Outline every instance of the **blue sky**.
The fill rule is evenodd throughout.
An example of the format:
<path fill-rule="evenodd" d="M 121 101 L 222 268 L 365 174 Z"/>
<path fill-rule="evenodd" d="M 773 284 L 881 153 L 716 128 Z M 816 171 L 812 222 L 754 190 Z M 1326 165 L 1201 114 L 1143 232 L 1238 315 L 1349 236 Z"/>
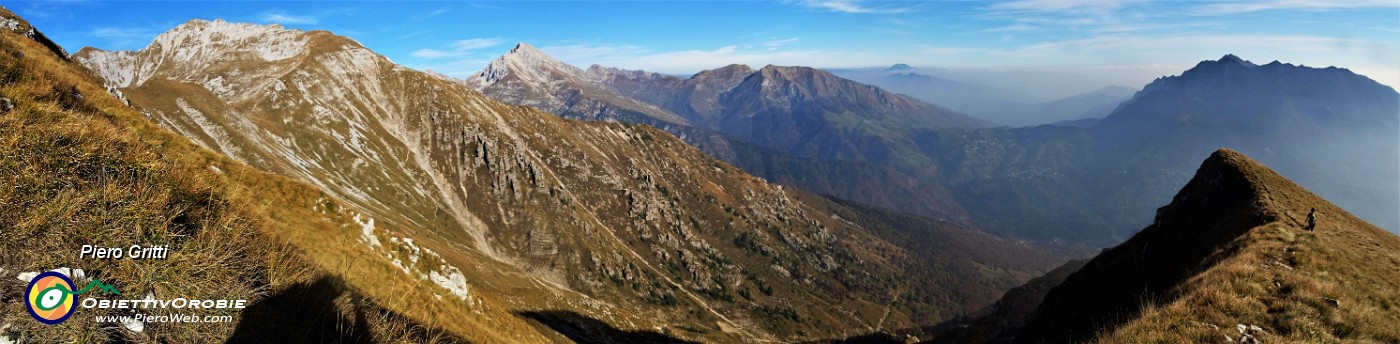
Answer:
<path fill-rule="evenodd" d="M 1400 84 L 1400 0 L 1317 1 L 1313 0 L 1269 0 L 1244 2 L 1028 0 L 997 2 L 938 1 L 934 2 L 869 2 L 856 0 L 653 2 L 528 1 L 524 2 L 110 2 L 72 0 L 51 2 L 7 2 L 3 5 L 26 18 L 71 52 L 87 45 L 110 50 L 140 50 L 160 33 L 193 18 L 279 24 L 291 28 L 332 31 L 355 39 L 401 64 L 464 78 L 519 42 L 526 41 L 569 63 L 584 67 L 593 64 L 683 74 L 733 63 L 795 65 L 831 68 L 886 66 L 897 62 L 930 67 L 997 70 L 1051 70 L 1107 84 L 1139 86 L 1157 76 L 1176 74 L 1199 61 L 1233 53 L 1262 64 L 1274 60 L 1297 64 L 1346 67 L 1394 87 Z"/>

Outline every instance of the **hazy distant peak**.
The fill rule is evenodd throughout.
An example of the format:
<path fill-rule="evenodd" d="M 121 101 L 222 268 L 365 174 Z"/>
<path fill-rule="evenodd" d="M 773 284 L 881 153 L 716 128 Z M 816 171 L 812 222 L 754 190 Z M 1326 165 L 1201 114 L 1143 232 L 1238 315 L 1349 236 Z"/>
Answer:
<path fill-rule="evenodd" d="M 1277 81 L 1268 83 L 1285 89 L 1310 89 L 1318 87 L 1318 83 L 1329 83 L 1335 86 L 1350 85 L 1369 88 L 1373 85 L 1389 88 L 1361 75 L 1356 74 L 1347 69 L 1334 67 L 1318 68 L 1275 61 L 1261 66 L 1233 55 L 1226 55 L 1218 60 L 1205 60 L 1178 76 L 1171 76 L 1159 78 L 1148 84 L 1144 89 L 1148 93 L 1170 87 L 1190 85 L 1203 85 L 1214 80 L 1253 80 L 1256 84 L 1266 79 Z"/>
<path fill-rule="evenodd" d="M 915 70 L 915 68 L 903 63 L 898 63 L 886 69 L 886 71 L 910 71 Z"/>
<path fill-rule="evenodd" d="M 1231 54 L 1227 54 L 1218 60 L 1218 62 L 1227 62 L 1247 65 L 1254 66 L 1254 64 L 1235 55 Z"/>
<path fill-rule="evenodd" d="M 795 80 L 799 78 L 811 78 L 818 77 L 823 71 L 807 67 L 793 66 L 786 66 L 766 65 L 755 73 L 759 76 L 770 79 L 791 80 Z"/>
<path fill-rule="evenodd" d="M 731 64 L 720 68 L 716 70 L 731 71 L 745 71 L 749 73 L 753 73 L 753 68 L 747 65 L 743 64 Z"/>
<path fill-rule="evenodd" d="M 674 76 L 642 70 L 630 70 L 613 67 L 607 67 L 597 64 L 592 64 L 584 72 L 586 77 L 593 82 L 601 84 L 606 82 L 609 78 L 621 78 L 635 80 L 650 80 L 673 79 L 680 79 Z"/>
<path fill-rule="evenodd" d="M 770 64 L 765 66 L 757 72 L 764 75 L 778 75 L 799 73 L 808 74 L 831 74 L 823 70 L 802 66 L 779 66 Z"/>
<path fill-rule="evenodd" d="M 1212 66 L 1239 67 L 1257 67 L 1257 65 L 1232 54 L 1227 54 L 1217 60 L 1213 61 L 1203 61 L 1195 67 L 1198 68 Z"/>

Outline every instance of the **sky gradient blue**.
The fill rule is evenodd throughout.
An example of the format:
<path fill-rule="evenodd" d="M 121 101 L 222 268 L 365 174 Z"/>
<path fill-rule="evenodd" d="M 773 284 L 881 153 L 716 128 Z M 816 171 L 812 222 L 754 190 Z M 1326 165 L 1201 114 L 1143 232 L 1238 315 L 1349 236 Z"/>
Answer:
<path fill-rule="evenodd" d="M 1400 82 L 1400 0 L 1342 1 L 1278 0 L 1243 2 L 1204 2 L 1029 0 L 1003 2 L 719 1 L 697 2 L 592 2 L 570 1 L 486 2 L 104 2 L 94 1 L 8 2 L 3 5 L 30 21 L 71 52 L 87 45 L 109 50 L 140 50 L 160 33 L 193 18 L 279 24 L 290 28 L 331 31 L 355 39 L 400 64 L 463 78 L 523 40 L 569 63 L 584 67 L 592 64 L 684 74 L 733 63 L 799 65 L 827 68 L 875 67 L 899 63 L 930 67 L 997 70 L 1053 70 L 1111 83 L 1137 87 L 1157 76 L 1176 74 L 1200 61 L 1231 53 L 1263 64 L 1273 60 L 1305 65 L 1345 67 L 1394 87 Z"/>

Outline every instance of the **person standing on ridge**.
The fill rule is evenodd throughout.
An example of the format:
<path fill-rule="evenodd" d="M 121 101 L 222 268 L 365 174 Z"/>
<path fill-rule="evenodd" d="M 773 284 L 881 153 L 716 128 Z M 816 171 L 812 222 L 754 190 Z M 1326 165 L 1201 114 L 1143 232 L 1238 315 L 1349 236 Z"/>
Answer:
<path fill-rule="evenodd" d="M 1309 213 L 1307 217 L 1307 227 L 1306 227 L 1308 231 L 1313 231 L 1316 226 L 1316 217 L 1317 213 L 1315 208 L 1311 208 Z"/>

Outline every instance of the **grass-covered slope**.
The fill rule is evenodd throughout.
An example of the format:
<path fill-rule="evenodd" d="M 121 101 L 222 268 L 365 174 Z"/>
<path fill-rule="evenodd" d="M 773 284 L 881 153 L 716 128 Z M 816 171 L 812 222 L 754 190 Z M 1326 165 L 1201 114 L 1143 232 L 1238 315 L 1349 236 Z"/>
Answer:
<path fill-rule="evenodd" d="M 1219 150 L 1203 163 L 1193 179 L 1177 194 L 1172 203 L 1160 209 L 1155 223 L 1118 247 L 1105 251 L 1048 293 L 1033 318 L 1015 338 L 1016 342 L 1182 343 L 1239 340 L 1246 336 L 1265 342 L 1400 342 L 1400 260 L 1400 238 L 1363 221 L 1243 155 L 1229 150 Z M 1315 228 L 1309 228 L 1309 214 L 1315 210 Z"/>
<path fill-rule="evenodd" d="M 320 191 L 284 177 L 261 172 L 197 146 L 156 125 L 105 91 L 96 80 L 15 15 L 0 9 L 0 18 L 16 29 L 0 30 L 0 189 L 0 321 L 0 337 L 28 342 L 103 342 L 107 341 L 216 342 L 224 341 L 355 342 L 542 342 L 547 340 L 524 321 L 474 295 L 461 301 L 444 288 L 409 277 L 380 253 L 361 243 L 363 228 L 346 209 Z M 126 298 L 248 299 L 249 307 L 240 311 L 206 311 L 199 315 L 233 315 L 234 322 L 185 324 L 146 323 L 139 333 L 119 324 L 94 322 L 96 315 L 130 315 L 116 311 L 80 309 L 67 321 L 51 327 L 30 319 L 22 299 L 26 283 L 16 275 L 62 267 L 84 269 L 87 277 L 116 286 Z M 124 247 L 132 245 L 169 245 L 172 251 L 166 260 L 96 260 L 77 256 L 82 244 Z M 382 228 L 369 235 L 392 235 L 393 228 Z"/>

